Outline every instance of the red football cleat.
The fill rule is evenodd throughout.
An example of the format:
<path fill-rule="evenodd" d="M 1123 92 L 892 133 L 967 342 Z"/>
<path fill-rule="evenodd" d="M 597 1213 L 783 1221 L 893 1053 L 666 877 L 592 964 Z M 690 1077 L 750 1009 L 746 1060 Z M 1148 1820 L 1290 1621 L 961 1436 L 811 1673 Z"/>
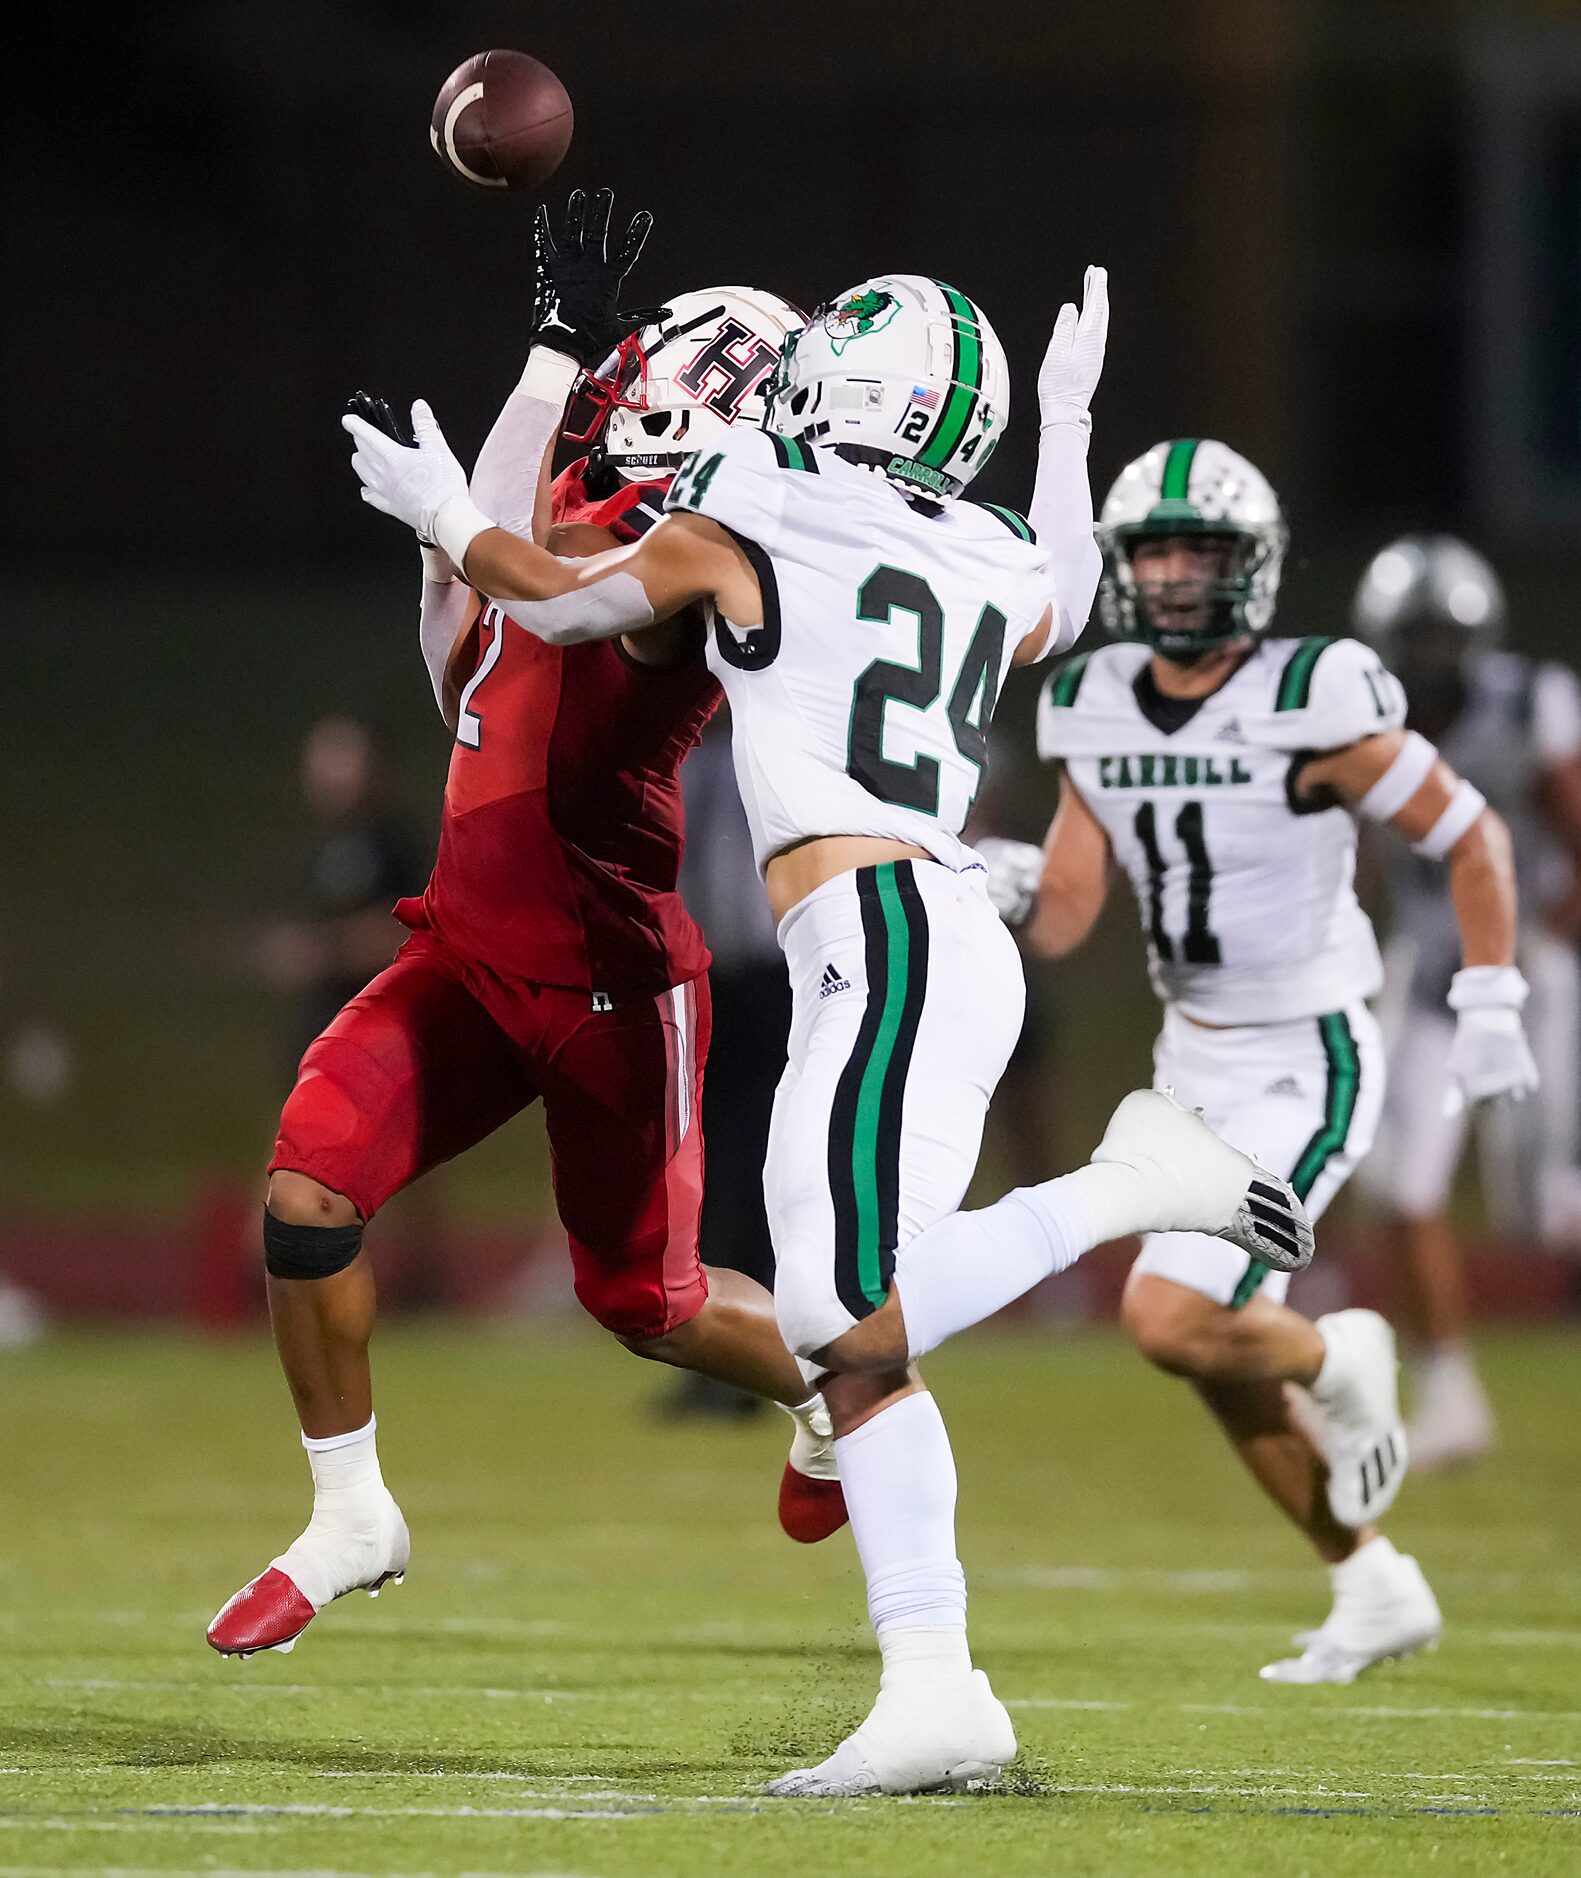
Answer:
<path fill-rule="evenodd" d="M 315 1615 L 315 1607 L 285 1573 L 272 1565 L 228 1600 L 209 1625 L 206 1635 L 209 1645 L 221 1654 L 244 1656 L 267 1649 L 289 1652 Z"/>
<path fill-rule="evenodd" d="M 825 1480 L 808 1477 L 787 1461 L 781 1480 L 778 1509 L 780 1524 L 788 1536 L 799 1543 L 810 1544 L 825 1540 L 849 1521 L 842 1487 L 838 1479 Z"/>
<path fill-rule="evenodd" d="M 389 1492 L 381 1486 L 363 1521 L 350 1528 L 318 1513 L 292 1546 L 224 1605 L 207 1629 L 207 1642 L 221 1654 L 246 1656 L 263 1649 L 290 1651 L 316 1614 L 334 1600 L 360 1588 L 375 1597 L 387 1582 L 401 1583 L 409 1562 L 410 1542 L 404 1519 Z"/>

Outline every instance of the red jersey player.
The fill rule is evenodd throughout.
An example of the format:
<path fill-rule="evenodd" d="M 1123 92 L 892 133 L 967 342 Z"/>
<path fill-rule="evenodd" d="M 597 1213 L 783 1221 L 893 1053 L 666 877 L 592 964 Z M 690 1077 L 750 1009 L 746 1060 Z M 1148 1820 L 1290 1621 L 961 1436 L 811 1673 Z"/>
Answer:
<path fill-rule="evenodd" d="M 325 1602 L 402 1576 L 410 1550 L 404 1520 L 378 1469 L 368 1356 L 375 1292 L 360 1241 L 366 1221 L 409 1181 L 476 1143 L 537 1098 L 544 1103 L 556 1196 L 582 1305 L 635 1353 L 708 1373 L 787 1405 L 799 1423 L 780 1510 L 793 1537 L 819 1538 L 844 1520 L 821 1404 L 778 1335 L 770 1293 L 739 1273 L 702 1267 L 697 1245 L 704 1156 L 698 1110 L 709 1035 L 706 943 L 675 891 L 683 837 L 678 767 L 720 698 L 702 657 L 700 626 L 558 650 L 509 625 L 434 548 L 426 548 L 421 638 L 438 699 L 455 735 L 436 866 L 425 894 L 396 908 L 413 933 L 390 967 L 347 1005 L 305 1054 L 271 1160 L 263 1239 L 272 1325 L 313 1468 L 315 1507 L 307 1530 L 217 1614 L 207 1637 L 224 1654 L 289 1648 Z M 599 192 L 589 218 L 577 191 L 557 241 L 540 209 L 534 341 L 526 370 L 479 457 L 473 484 L 558 554 L 579 556 L 635 541 L 659 517 L 672 469 L 714 427 L 761 416 L 763 388 L 798 312 L 775 296 L 738 288 L 689 294 L 647 315 L 620 316 L 615 301 L 652 222 L 636 216 L 616 257 L 606 252 L 611 193 Z M 574 386 L 590 453 L 549 486 L 549 462 Z M 387 410 L 362 399 L 363 414 L 397 429 Z"/>

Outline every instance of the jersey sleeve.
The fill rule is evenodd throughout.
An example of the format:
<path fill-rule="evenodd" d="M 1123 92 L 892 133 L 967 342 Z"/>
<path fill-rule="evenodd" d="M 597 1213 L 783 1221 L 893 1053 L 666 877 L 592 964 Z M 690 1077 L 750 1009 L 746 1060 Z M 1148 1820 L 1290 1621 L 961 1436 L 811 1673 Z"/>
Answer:
<path fill-rule="evenodd" d="M 1371 648 L 1354 639 L 1307 638 L 1294 643 L 1279 675 L 1269 741 L 1276 747 L 1298 750 L 1327 751 L 1341 749 L 1371 736 L 1401 728 L 1405 722 L 1406 704 L 1404 689 Z"/>
<path fill-rule="evenodd" d="M 1539 765 L 1545 769 L 1570 761 L 1581 753 L 1581 685 L 1569 669 L 1559 664 L 1545 663 L 1536 671 L 1533 689 L 1533 743 Z"/>
<path fill-rule="evenodd" d="M 761 544 L 771 541 L 778 531 L 784 504 L 784 478 L 791 473 L 818 474 L 814 452 L 762 432 L 733 432 L 685 458 L 664 499 L 664 511 L 697 513 L 719 522 L 736 535 Z M 783 460 L 793 451 L 798 460 L 794 467 Z"/>

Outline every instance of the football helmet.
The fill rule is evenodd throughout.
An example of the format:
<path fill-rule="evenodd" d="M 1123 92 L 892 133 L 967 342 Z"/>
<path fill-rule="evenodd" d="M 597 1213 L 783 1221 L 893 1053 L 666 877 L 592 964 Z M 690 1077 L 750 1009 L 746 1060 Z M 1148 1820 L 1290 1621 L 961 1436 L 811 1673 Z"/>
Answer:
<path fill-rule="evenodd" d="M 744 287 L 720 287 L 675 296 L 661 320 L 628 336 L 597 370 L 584 371 L 574 387 L 562 433 L 567 441 L 588 446 L 591 477 L 610 472 L 627 481 L 644 481 L 675 469 L 686 455 L 735 422 L 761 426 L 766 412 L 766 392 L 787 335 L 802 326 L 806 316 L 793 304 L 770 292 Z"/>
<path fill-rule="evenodd" d="M 907 493 L 942 500 L 955 497 L 987 462 L 1009 420 L 1009 370 L 1003 347 L 980 308 L 954 288 L 922 276 L 899 274 L 871 278 L 820 307 L 801 330 L 787 337 L 769 394 L 766 429 L 797 440 L 835 447 L 844 455 L 878 470 Z"/>
<path fill-rule="evenodd" d="M 1368 565 L 1353 599 L 1352 618 L 1355 631 L 1387 653 L 1390 643 L 1417 626 L 1445 627 L 1466 642 L 1492 646 L 1501 636 L 1508 616 L 1502 583 L 1486 558 L 1461 539 L 1447 535 L 1414 534 L 1403 536 L 1380 550 Z"/>
<path fill-rule="evenodd" d="M 1157 444 L 1125 467 L 1105 498 L 1095 534 L 1105 560 L 1099 588 L 1099 614 L 1105 629 L 1118 638 L 1141 640 L 1173 662 L 1188 664 L 1237 639 L 1267 633 L 1273 621 L 1289 534 L 1277 496 L 1265 477 L 1244 457 L 1215 440 L 1182 439 Z M 1147 595 L 1136 580 L 1132 557 L 1138 544 L 1178 538 L 1223 542 L 1229 551 L 1223 572 L 1202 586 L 1200 622 L 1188 627 L 1172 627 L 1151 615 Z"/>

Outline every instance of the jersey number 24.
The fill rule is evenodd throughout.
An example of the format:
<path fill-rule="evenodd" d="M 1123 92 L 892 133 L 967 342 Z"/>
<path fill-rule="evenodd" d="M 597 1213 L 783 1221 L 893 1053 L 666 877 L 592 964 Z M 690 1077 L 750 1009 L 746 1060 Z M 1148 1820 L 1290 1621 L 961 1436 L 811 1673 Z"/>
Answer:
<path fill-rule="evenodd" d="M 938 814 L 940 771 L 937 758 L 921 753 L 906 765 L 883 755 L 885 713 L 891 700 L 923 713 L 935 707 L 943 690 L 944 613 L 929 583 L 912 573 L 882 564 L 858 588 L 857 617 L 865 622 L 888 623 L 897 612 L 913 614 L 918 628 L 918 659 L 915 666 L 877 659 L 856 679 L 849 725 L 847 772 L 876 798 L 930 815 Z M 944 709 L 956 749 L 977 770 L 979 786 L 987 762 L 987 732 L 998 693 L 1007 619 L 999 609 L 985 604 Z"/>

